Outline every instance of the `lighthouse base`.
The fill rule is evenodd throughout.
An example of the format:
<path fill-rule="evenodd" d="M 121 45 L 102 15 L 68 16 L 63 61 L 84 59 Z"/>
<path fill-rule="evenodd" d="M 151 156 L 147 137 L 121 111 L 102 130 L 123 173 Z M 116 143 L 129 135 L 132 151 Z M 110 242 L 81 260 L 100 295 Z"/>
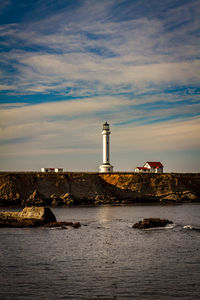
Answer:
<path fill-rule="evenodd" d="M 113 171 L 113 166 L 108 163 L 104 164 L 102 164 L 99 168 L 99 172 L 102 173 L 112 173 Z"/>

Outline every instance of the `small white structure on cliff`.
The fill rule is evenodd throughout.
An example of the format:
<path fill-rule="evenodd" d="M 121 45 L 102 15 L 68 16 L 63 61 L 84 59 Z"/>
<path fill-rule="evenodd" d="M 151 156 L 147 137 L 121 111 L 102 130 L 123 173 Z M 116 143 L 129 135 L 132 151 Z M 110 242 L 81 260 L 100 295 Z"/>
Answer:
<path fill-rule="evenodd" d="M 102 173 L 109 173 L 113 172 L 113 167 L 114 166 L 110 165 L 110 142 L 109 137 L 111 133 L 109 128 L 109 124 L 107 122 L 103 124 L 103 128 L 102 132 L 103 138 L 103 163 L 99 168 L 99 172 Z"/>
<path fill-rule="evenodd" d="M 63 168 L 41 168 L 41 172 L 54 172 L 58 173 L 59 172 L 63 172 Z"/>
<path fill-rule="evenodd" d="M 135 172 L 148 173 L 148 172 L 155 173 L 163 173 L 163 169 L 164 167 L 161 162 L 146 162 L 143 167 L 137 167 L 135 168 Z"/>

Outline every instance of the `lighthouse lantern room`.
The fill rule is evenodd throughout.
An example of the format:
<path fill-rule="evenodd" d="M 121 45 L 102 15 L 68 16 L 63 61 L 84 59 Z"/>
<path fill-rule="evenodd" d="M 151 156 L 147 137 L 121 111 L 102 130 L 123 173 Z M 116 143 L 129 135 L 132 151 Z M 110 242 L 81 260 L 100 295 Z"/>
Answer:
<path fill-rule="evenodd" d="M 113 172 L 113 167 L 114 166 L 110 165 L 110 144 L 109 137 L 111 133 L 109 128 L 109 124 L 107 122 L 103 124 L 103 128 L 102 132 L 103 138 L 103 163 L 99 168 L 100 173 L 109 173 Z"/>

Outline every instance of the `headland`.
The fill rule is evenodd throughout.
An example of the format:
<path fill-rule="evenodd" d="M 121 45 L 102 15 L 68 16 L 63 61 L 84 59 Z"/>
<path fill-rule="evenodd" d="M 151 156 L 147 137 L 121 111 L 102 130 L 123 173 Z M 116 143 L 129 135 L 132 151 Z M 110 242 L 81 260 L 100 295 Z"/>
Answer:
<path fill-rule="evenodd" d="M 157 174 L 151 173 L 147 174 L 139 173 L 109 173 L 70 172 L 56 173 L 26 172 L 0 172 L 0 206 L 33 206 L 57 206 L 80 205 L 90 205 L 108 204 L 117 205 L 131 203 L 149 203 L 153 202 L 166 203 L 200 202 L 200 173 L 169 173 Z"/>

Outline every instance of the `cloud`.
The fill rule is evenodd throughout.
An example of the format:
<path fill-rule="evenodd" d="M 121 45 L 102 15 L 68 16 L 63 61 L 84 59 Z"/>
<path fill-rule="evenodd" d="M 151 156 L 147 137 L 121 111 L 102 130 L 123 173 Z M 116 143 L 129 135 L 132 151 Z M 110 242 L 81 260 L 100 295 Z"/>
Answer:
<path fill-rule="evenodd" d="M 7 156 L 13 153 L 16 155 L 33 155 L 45 153 L 74 153 L 89 152 L 94 153 L 100 151 L 101 139 L 100 135 L 102 123 L 105 121 L 105 115 L 110 119 L 113 132 L 112 137 L 112 144 L 115 151 L 125 151 L 125 149 L 142 149 L 158 151 L 166 150 L 195 149 L 200 145 L 196 137 L 198 133 L 199 119 L 195 117 L 191 117 L 188 121 L 184 116 L 178 121 L 173 120 L 160 123 L 146 124 L 146 119 L 155 120 L 163 116 L 163 109 L 158 110 L 157 113 L 141 110 L 135 110 L 131 104 L 131 100 L 120 98 L 109 97 L 102 99 L 98 97 L 97 98 L 66 101 L 56 103 L 44 103 L 36 105 L 28 105 L 20 107 L 12 107 L 10 108 L 3 106 L 1 110 L 1 117 L 2 125 L 0 131 L 0 135 L 3 142 L 1 147 L 3 153 Z M 177 107 L 168 109 L 165 113 L 166 118 L 177 114 Z M 185 107 L 185 113 L 191 112 L 195 113 L 195 107 Z M 115 123 L 123 120 L 127 120 L 123 126 L 116 126 Z M 128 118 L 132 118 L 133 122 L 127 122 Z M 17 146 L 16 141 L 20 141 Z"/>
<path fill-rule="evenodd" d="M 6 90 L 6 91 L 9 90 L 16 90 L 17 87 L 12 85 L 5 85 L 7 84 L 3 85 L 5 84 L 0 84 L 0 89 L 1 91 Z"/>
<path fill-rule="evenodd" d="M 199 38 L 196 32 L 199 23 L 196 12 L 200 5 L 195 1 L 184 3 L 180 6 L 175 5 L 165 13 L 165 18 L 161 19 L 155 14 L 150 13 L 151 18 L 142 16 L 138 10 L 136 18 L 125 20 L 116 19 L 110 14 L 113 8 L 117 9 L 115 1 L 101 2 L 93 1 L 93 5 L 87 1 L 83 1 L 81 5 L 71 8 L 75 14 L 72 19 L 70 9 L 67 7 L 43 18 L 24 24 L 10 24 L 2 27 L 2 34 L 6 38 L 2 41 L 14 49 L 10 51 L 2 53 L 2 60 L 9 65 L 12 64 L 16 72 L 11 74 L 4 68 L 3 77 L 12 77 L 16 91 L 25 93 L 52 92 L 62 93 L 68 88 L 75 88 L 79 96 L 81 91 L 88 93 L 97 93 L 106 92 L 114 93 L 117 85 L 122 89 L 128 86 L 130 90 L 140 89 L 145 86 L 164 84 L 197 84 L 199 80 Z M 119 7 L 126 11 L 124 1 L 118 1 Z M 135 5 L 129 2 L 127 6 L 134 10 Z M 90 11 L 90 18 L 88 21 L 88 11 Z M 10 85 L 5 82 L 5 87 Z"/>
<path fill-rule="evenodd" d="M 120 92 L 120 89 L 126 91 L 140 89 L 144 87 L 157 86 L 160 84 L 168 84 L 173 83 L 173 85 L 194 84 L 198 84 L 200 77 L 199 71 L 200 63 L 199 59 L 188 62 L 159 63 L 134 65 L 121 62 L 119 58 L 109 58 L 104 60 L 85 54 L 58 55 L 42 54 L 35 54 L 26 56 L 22 53 L 19 59 L 20 63 L 17 67 L 20 75 L 16 75 L 19 85 L 17 89 L 15 85 L 2 85 L 2 89 L 6 90 L 8 89 L 12 90 L 15 89 L 24 93 L 29 92 L 53 92 L 57 91 L 62 93 L 69 89 L 75 89 L 74 94 L 82 89 L 83 94 L 92 92 L 105 93 L 109 90 L 111 93 Z"/>
<path fill-rule="evenodd" d="M 102 123 L 107 119 L 112 125 L 112 145 L 114 152 L 122 154 L 129 149 L 133 151 L 176 151 L 193 150 L 199 147 L 198 141 L 199 87 L 200 74 L 199 45 L 199 1 L 175 0 L 160 1 L 152 0 L 150 6 L 148 1 L 110 0 L 104 1 L 65 1 L 45 1 L 33 1 L 28 5 L 21 1 L 18 10 L 14 10 L 15 5 L 13 1 L 4 10 L 9 16 L 9 6 L 13 11 L 13 24 L 0 24 L 1 52 L 0 90 L 2 103 L 0 107 L 1 121 L 0 134 L 2 139 L 1 148 L 4 157 L 28 157 L 44 155 L 55 156 L 65 154 L 97 153 L 101 152 L 101 138 L 100 134 Z"/>
<path fill-rule="evenodd" d="M 128 149 L 144 151 L 154 151 L 158 152 L 165 151 L 177 151 L 189 149 L 197 149 L 200 147 L 200 143 L 197 138 L 199 130 L 200 122 L 200 118 L 193 118 L 189 120 L 171 121 L 166 123 L 145 125 L 141 126 L 136 125 L 119 128 L 113 135 L 114 139 L 112 147 L 117 149 L 118 147 L 120 152 L 124 147 L 124 151 Z M 120 146 L 116 145 L 118 140 L 120 140 Z"/>

